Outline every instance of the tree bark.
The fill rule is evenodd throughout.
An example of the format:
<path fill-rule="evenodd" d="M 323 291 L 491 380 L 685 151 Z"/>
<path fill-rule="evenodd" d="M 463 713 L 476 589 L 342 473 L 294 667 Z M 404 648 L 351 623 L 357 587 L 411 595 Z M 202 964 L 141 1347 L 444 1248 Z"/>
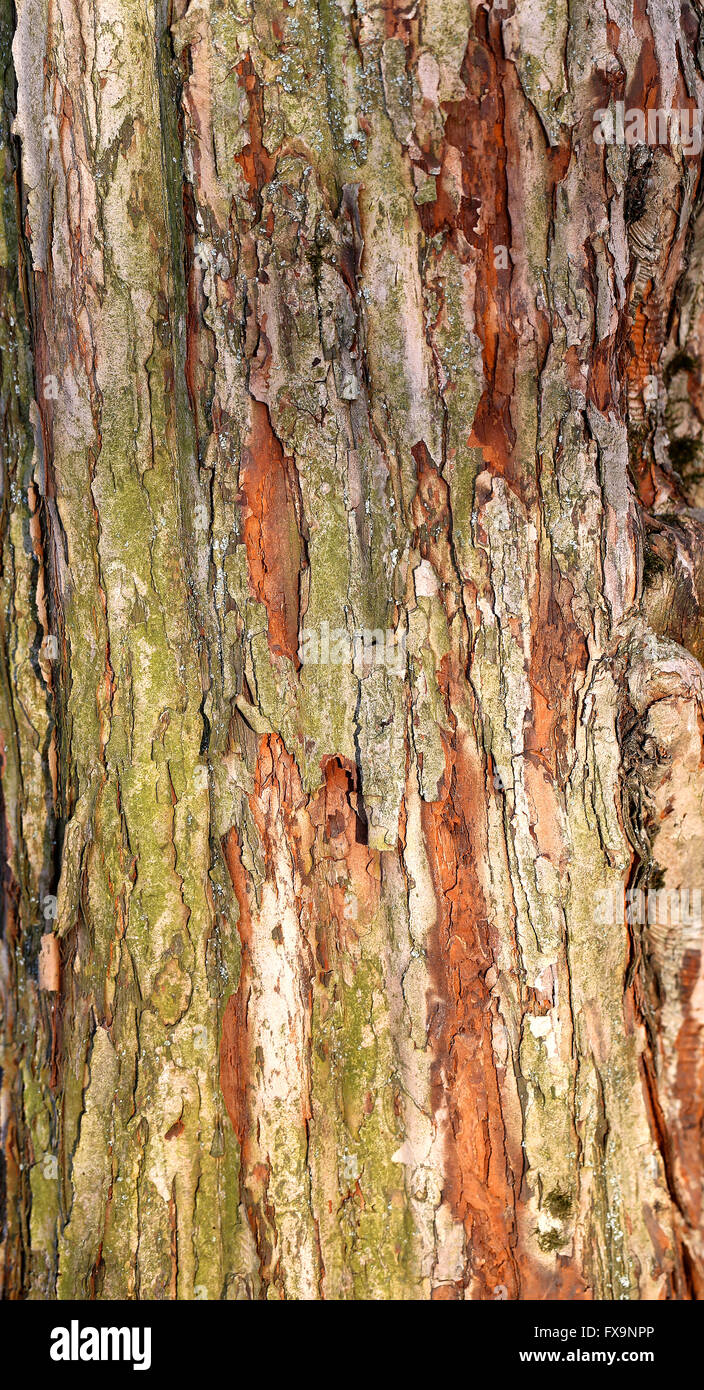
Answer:
<path fill-rule="evenodd" d="M 699 3 L 438 0 L 249 0 L 0 0 L 3 189 L 0 221 L 2 490 L 0 641 L 0 826 L 4 847 L 2 1141 L 5 1202 L 1 1272 L 6 1298 L 195 1299 L 690 1299 L 702 1296 L 703 973 L 701 912 L 659 913 L 655 892 L 695 902 L 704 845 L 704 578 L 701 564 L 704 425 L 704 232 L 700 154 L 677 141 L 599 144 L 594 114 L 609 107 L 701 111 L 704 95 Z"/>

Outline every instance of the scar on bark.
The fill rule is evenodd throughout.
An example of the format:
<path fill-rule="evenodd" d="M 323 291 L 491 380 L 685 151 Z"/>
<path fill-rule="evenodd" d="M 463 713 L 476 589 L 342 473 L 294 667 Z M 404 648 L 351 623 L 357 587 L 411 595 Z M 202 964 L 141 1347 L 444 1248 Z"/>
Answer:
<path fill-rule="evenodd" d="M 244 448 L 240 474 L 240 481 L 244 503 L 243 525 L 250 577 L 256 596 L 266 607 L 268 618 L 268 643 L 272 653 L 289 657 L 299 670 L 298 645 L 300 602 L 300 574 L 304 545 L 298 527 L 294 471 L 295 464 L 284 456 L 281 444 L 272 428 L 266 404 L 252 398 L 250 431 Z"/>

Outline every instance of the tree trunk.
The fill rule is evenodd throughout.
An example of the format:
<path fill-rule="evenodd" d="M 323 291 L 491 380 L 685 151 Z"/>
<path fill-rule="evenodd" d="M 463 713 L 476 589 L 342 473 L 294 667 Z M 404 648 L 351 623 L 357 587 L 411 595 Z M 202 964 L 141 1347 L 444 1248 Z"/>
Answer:
<path fill-rule="evenodd" d="M 6 1207 L 1 1268 L 6 1298 L 266 1299 L 691 1299 L 704 1292 L 701 1210 L 704 1091 L 701 865 L 704 841 L 704 573 L 701 565 L 704 434 L 704 219 L 699 200 L 701 153 L 671 131 L 657 142 L 597 139 L 605 109 L 702 110 L 698 3 L 507 0 L 503 7 L 456 0 L 252 0 L 0 0 L 3 188 L 0 223 L 2 474 L 0 724 L 4 866 L 2 1140 Z"/>

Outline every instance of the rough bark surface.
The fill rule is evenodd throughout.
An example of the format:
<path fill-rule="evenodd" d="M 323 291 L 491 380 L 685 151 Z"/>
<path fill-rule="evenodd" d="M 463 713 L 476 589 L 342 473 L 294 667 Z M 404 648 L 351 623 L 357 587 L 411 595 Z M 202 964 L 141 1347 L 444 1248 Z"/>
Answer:
<path fill-rule="evenodd" d="M 704 986 L 701 919 L 630 921 L 627 892 L 700 889 L 704 836 L 704 226 L 700 157 L 671 138 L 653 147 L 597 144 L 593 113 L 609 106 L 703 110 L 700 4 L 662 0 L 510 0 L 492 7 L 467 0 L 0 0 L 0 414 L 2 461 L 0 680 L 3 1067 L 0 1112 L 5 1202 L 0 1275 L 6 1298 L 455 1299 L 689 1299 L 703 1296 Z"/>

